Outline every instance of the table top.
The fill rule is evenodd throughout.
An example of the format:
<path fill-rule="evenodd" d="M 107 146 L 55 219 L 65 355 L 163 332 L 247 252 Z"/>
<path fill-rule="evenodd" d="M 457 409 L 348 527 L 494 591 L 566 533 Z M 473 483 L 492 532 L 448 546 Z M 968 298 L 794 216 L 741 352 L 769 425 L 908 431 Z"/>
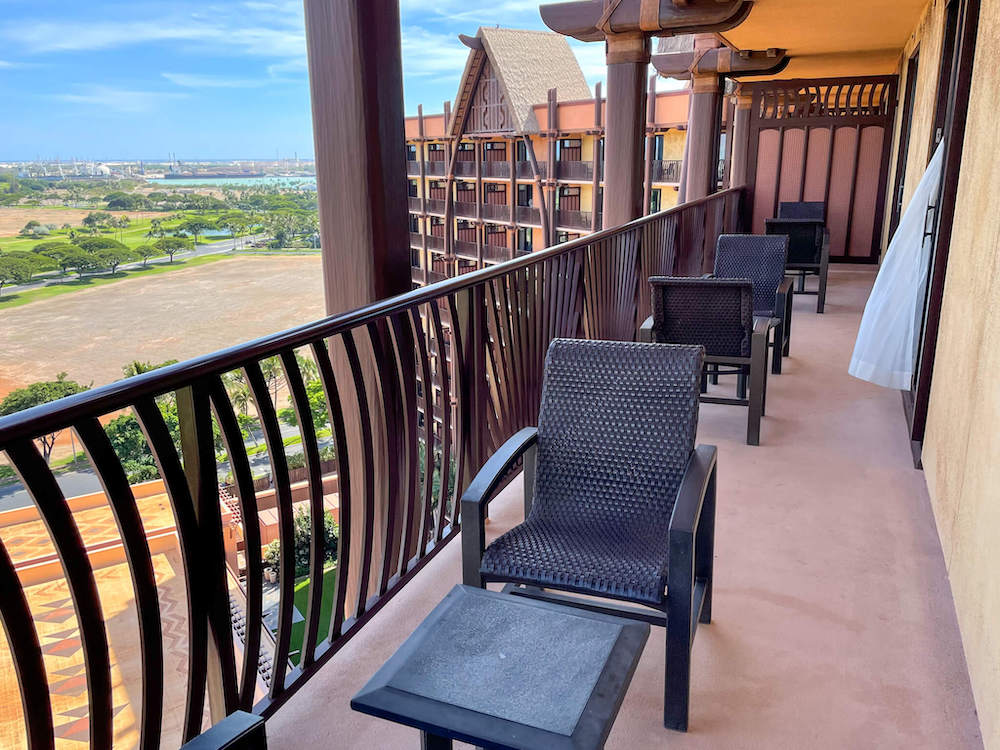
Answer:
<path fill-rule="evenodd" d="M 489 747 L 532 748 L 602 748 L 621 704 L 649 632 L 648 624 L 546 602 L 457 585 L 350 702 L 355 710 L 396 721 L 434 734 Z"/>

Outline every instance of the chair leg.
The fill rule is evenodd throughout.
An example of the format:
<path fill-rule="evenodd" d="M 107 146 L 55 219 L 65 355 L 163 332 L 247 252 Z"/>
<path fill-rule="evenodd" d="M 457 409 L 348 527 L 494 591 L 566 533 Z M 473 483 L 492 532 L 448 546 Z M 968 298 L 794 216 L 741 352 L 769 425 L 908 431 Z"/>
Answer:
<path fill-rule="evenodd" d="M 781 374 L 782 368 L 782 351 L 784 340 L 784 324 L 780 323 L 773 329 L 772 362 L 772 374 Z"/>
<path fill-rule="evenodd" d="M 707 393 L 708 387 L 708 375 L 707 371 L 709 366 L 705 365 L 701 376 L 700 391 L 702 394 Z"/>
<path fill-rule="evenodd" d="M 783 334 L 784 338 L 782 344 L 782 356 L 786 357 L 789 356 L 792 321 L 793 298 L 794 294 L 790 291 L 786 298 L 784 319 L 783 322 Z"/>
<path fill-rule="evenodd" d="M 711 371 L 710 381 L 712 385 L 718 385 L 719 381 L 719 365 L 710 365 Z"/>
<path fill-rule="evenodd" d="M 798 292 L 805 292 L 806 287 L 805 282 L 806 275 L 804 272 L 800 272 L 798 276 Z"/>
<path fill-rule="evenodd" d="M 760 433 L 760 422 L 764 412 L 764 392 L 766 385 L 767 348 L 767 331 L 752 334 L 751 347 L 750 384 L 747 436 L 747 445 L 759 445 Z"/>
<path fill-rule="evenodd" d="M 746 367 L 741 366 L 737 381 L 737 397 L 741 399 L 746 399 L 747 395 L 747 390 L 748 372 Z"/>
<path fill-rule="evenodd" d="M 690 688 L 691 647 L 691 583 L 686 591 L 674 590 L 673 594 L 668 593 L 665 659 L 664 725 L 668 729 L 687 732 L 688 727 Z"/>
<path fill-rule="evenodd" d="M 695 579 L 705 582 L 704 597 L 698 622 L 704 624 L 711 624 L 712 614 L 712 603 L 714 568 L 714 546 L 717 482 L 717 465 L 712 471 L 709 481 L 696 533 L 695 550 Z"/>

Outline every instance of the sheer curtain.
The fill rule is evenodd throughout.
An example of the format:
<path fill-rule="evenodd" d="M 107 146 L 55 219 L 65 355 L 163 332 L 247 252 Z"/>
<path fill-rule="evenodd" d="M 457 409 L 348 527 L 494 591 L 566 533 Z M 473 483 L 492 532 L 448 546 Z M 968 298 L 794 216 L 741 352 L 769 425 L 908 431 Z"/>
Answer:
<path fill-rule="evenodd" d="M 902 390 L 910 390 L 916 362 L 918 337 L 921 325 L 933 237 L 928 233 L 930 212 L 937 200 L 943 149 L 939 144 L 891 239 L 863 315 L 849 369 L 852 376 L 886 387 Z"/>

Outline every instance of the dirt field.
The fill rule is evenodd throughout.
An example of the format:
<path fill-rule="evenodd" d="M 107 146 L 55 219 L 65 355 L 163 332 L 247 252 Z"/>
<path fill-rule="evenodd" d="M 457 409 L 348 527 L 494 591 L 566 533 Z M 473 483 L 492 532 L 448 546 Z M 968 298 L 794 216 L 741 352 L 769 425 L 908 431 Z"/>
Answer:
<path fill-rule="evenodd" d="M 122 365 L 137 359 L 147 361 L 182 360 L 313 320 L 323 315 L 321 264 L 319 256 L 265 257 L 240 257 L 157 276 L 138 278 L 75 293 L 0 312 L 0 398 L 14 388 L 67 371 L 70 379 L 99 386 L 120 378 Z"/>
<path fill-rule="evenodd" d="M 34 207 L 0 207 L 0 237 L 14 236 L 31 220 L 36 220 L 44 224 L 56 224 L 61 227 L 65 222 L 75 226 L 81 224 L 83 218 L 90 213 L 91 209 L 81 209 Z M 142 212 L 110 211 L 114 216 L 128 215 L 130 219 L 147 218 L 167 215 L 162 212 Z"/>

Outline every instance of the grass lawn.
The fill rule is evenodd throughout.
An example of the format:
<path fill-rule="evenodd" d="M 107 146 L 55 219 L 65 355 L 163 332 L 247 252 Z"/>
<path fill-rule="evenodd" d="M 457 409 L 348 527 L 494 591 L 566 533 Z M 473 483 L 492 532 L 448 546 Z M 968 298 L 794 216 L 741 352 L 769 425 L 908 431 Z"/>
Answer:
<path fill-rule="evenodd" d="M 109 274 L 98 274 L 69 279 L 64 282 L 18 293 L 0 294 L 0 312 L 37 301 L 85 289 L 113 283 L 130 278 L 166 273 L 176 270 L 209 264 L 230 257 L 224 253 L 217 255 L 205 255 L 185 260 L 178 260 L 173 263 L 160 263 L 146 267 Z"/>
<path fill-rule="evenodd" d="M 321 603 L 318 633 L 318 639 L 322 639 L 328 636 L 334 600 L 336 577 L 336 563 L 327 563 L 324 568 L 323 581 L 323 591 Z M 294 592 L 294 605 L 305 618 L 308 606 L 310 586 L 310 577 L 306 576 L 296 582 Z M 300 654 L 304 638 L 305 621 L 292 624 L 290 640 L 290 660 L 297 665 L 300 660 Z"/>
<path fill-rule="evenodd" d="M 131 248 L 154 242 L 156 238 L 146 237 L 151 225 L 151 219 L 134 219 L 126 230 L 104 231 L 97 235 L 80 235 L 81 238 L 95 236 L 111 238 L 121 242 Z M 0 237 L 0 249 L 10 252 L 15 251 L 29 251 L 42 242 L 51 241 L 61 241 L 70 242 L 70 230 L 60 228 L 41 238 L 25 238 L 14 236 Z M 167 220 L 168 216 L 175 215 L 171 212 L 163 212 L 163 230 L 169 232 L 187 220 L 195 218 L 215 222 L 221 214 L 217 212 L 211 213 L 188 212 L 182 212 L 185 218 L 181 220 Z M 231 238 L 228 233 L 224 236 L 199 237 L 199 245 L 223 240 Z"/>

